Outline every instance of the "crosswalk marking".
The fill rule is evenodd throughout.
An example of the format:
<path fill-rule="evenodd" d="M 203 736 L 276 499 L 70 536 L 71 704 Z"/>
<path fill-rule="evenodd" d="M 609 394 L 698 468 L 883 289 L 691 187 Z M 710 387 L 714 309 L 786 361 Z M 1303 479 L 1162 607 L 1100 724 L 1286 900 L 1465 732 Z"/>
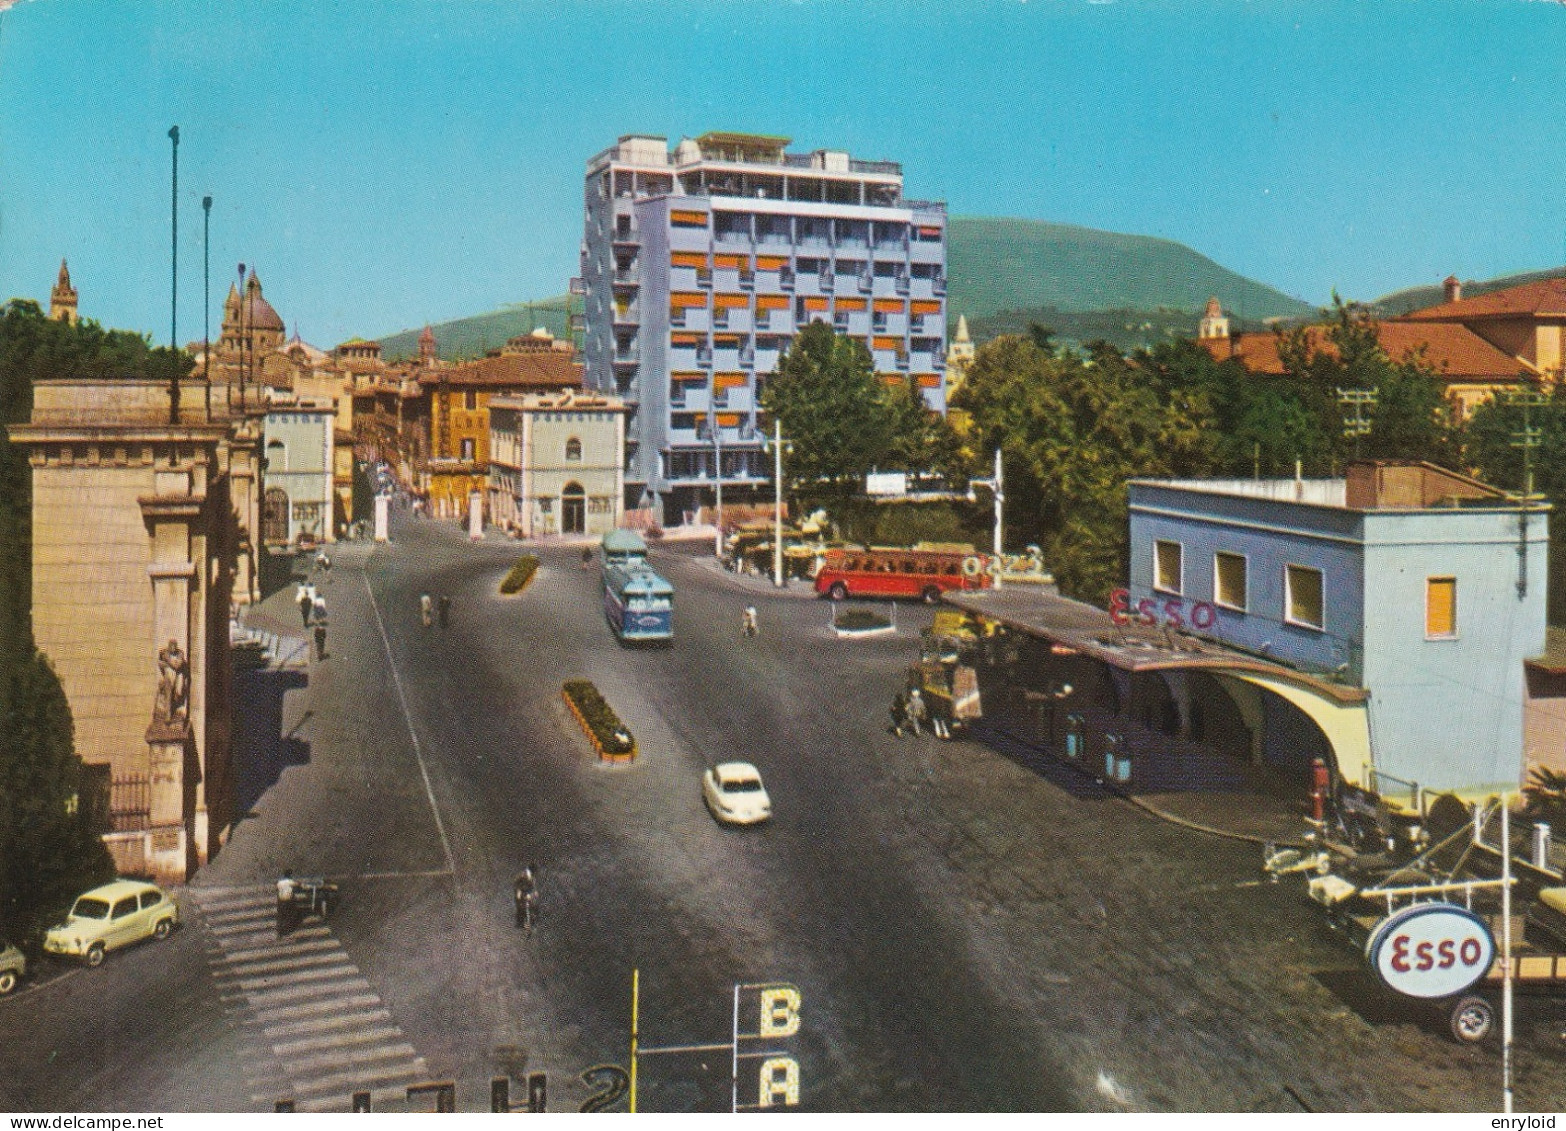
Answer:
<path fill-rule="evenodd" d="M 263 1024 L 263 1033 L 270 1040 L 279 1041 L 285 1038 L 323 1032 L 331 1029 L 369 1025 L 390 1020 L 389 1012 L 384 1009 L 367 1009 L 362 1012 L 348 1013 L 336 1012 L 320 1017 L 312 1017 L 275 1024 Z"/>
<path fill-rule="evenodd" d="M 295 1098 L 301 1111 L 348 1110 L 352 1092 L 370 1090 L 373 1103 L 401 1099 L 408 1085 L 428 1079 L 428 1067 L 326 924 L 309 921 L 283 938 L 276 937 L 275 887 L 260 884 L 253 888 L 188 889 L 209 935 L 208 960 L 220 996 L 230 1008 L 245 1013 L 260 1051 L 246 1067 L 253 1101 L 267 1107 L 280 1098 Z"/>

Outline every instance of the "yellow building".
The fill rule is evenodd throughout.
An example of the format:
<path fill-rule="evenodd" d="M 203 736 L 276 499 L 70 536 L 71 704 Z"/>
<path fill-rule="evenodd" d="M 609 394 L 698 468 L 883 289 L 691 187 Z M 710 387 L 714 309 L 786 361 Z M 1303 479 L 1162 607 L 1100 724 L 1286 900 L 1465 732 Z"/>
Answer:
<path fill-rule="evenodd" d="M 468 514 L 471 494 L 487 495 L 491 433 L 489 401 L 497 396 L 581 388 L 581 369 L 568 343 L 555 341 L 545 330 L 510 340 L 505 348 L 481 359 L 418 373 L 419 397 L 411 412 L 413 427 L 404 430 L 403 442 L 410 447 L 415 489 L 426 498 L 434 517 L 456 517 Z"/>
<path fill-rule="evenodd" d="M 235 785 L 231 762 L 232 683 L 228 623 L 240 535 L 232 503 L 231 420 L 209 409 L 204 382 L 187 378 L 178 389 L 177 422 L 171 423 L 171 391 L 164 381 L 112 377 L 51 379 L 36 383 L 31 422 L 9 427 L 11 441 L 28 450 L 32 476 L 32 596 L 34 637 L 59 674 L 74 720 L 76 750 L 86 766 L 85 802 L 110 814 L 112 831 L 105 837 L 120 872 L 182 882 L 219 848 L 234 817 Z"/>

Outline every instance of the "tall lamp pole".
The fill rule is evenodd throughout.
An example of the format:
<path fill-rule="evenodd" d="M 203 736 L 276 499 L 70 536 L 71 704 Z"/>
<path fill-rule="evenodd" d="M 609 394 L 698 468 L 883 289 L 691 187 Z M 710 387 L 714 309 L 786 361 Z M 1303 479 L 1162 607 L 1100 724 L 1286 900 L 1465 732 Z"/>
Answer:
<path fill-rule="evenodd" d="M 205 195 L 202 200 L 204 219 L 203 264 L 203 379 L 207 386 L 207 406 L 210 413 L 210 357 L 211 353 L 210 340 L 210 215 L 213 199 L 211 195 Z"/>
<path fill-rule="evenodd" d="M 782 435 L 780 419 L 774 419 L 774 438 L 766 444 L 772 448 L 774 459 L 774 587 L 782 588 L 784 584 L 783 573 L 782 521 L 782 489 L 783 485 L 782 458 L 786 447 L 791 448 L 791 443 L 785 442 Z"/>
<path fill-rule="evenodd" d="M 715 558 L 722 559 L 724 547 L 723 524 L 723 507 L 721 445 L 720 427 L 716 414 L 709 410 L 709 423 L 715 451 L 715 470 L 716 513 Z"/>
<path fill-rule="evenodd" d="M 177 332 L 177 272 L 178 160 L 179 126 L 173 125 L 168 134 L 172 144 L 171 221 L 171 320 L 170 351 L 178 349 Z M 180 394 L 177 367 L 171 369 L 169 393 L 170 397 L 170 424 L 177 424 L 179 416 L 179 398 Z"/>

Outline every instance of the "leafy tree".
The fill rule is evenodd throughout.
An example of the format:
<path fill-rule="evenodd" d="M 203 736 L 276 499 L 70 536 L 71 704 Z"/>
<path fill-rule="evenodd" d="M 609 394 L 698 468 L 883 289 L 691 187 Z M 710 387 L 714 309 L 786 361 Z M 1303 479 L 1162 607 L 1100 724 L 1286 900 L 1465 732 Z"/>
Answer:
<path fill-rule="evenodd" d="M 793 447 L 787 465 L 794 490 L 811 503 L 823 502 L 839 510 L 861 491 L 864 476 L 873 469 L 945 470 L 958 462 L 958 441 L 945 420 L 927 409 L 919 392 L 908 381 L 887 387 L 874 373 L 871 355 L 861 341 L 838 334 L 827 324 L 815 321 L 796 336 L 764 388 L 762 408 L 778 417 Z"/>
<path fill-rule="evenodd" d="M 1313 464 L 1321 471 L 1321 454 L 1333 468 L 1357 455 L 1374 459 L 1422 459 L 1445 464 L 1457 463 L 1459 453 L 1438 373 L 1420 350 L 1394 362 L 1381 347 L 1377 325 L 1363 306 L 1333 296 L 1332 321 L 1325 334 L 1328 349 L 1320 343 L 1319 331 L 1304 327 L 1284 334 L 1279 349 L 1287 376 L 1296 380 L 1303 405 L 1319 419 L 1326 452 L 1314 454 Z M 1344 411 L 1338 400 L 1338 390 L 1363 389 L 1376 392 L 1376 403 L 1367 410 L 1371 432 L 1357 440 L 1343 434 Z"/>
<path fill-rule="evenodd" d="M 851 496 L 860 489 L 864 475 L 881 462 L 891 442 L 890 428 L 870 355 L 862 342 L 836 334 L 830 326 L 815 321 L 798 334 L 778 362 L 775 374 L 768 380 L 763 395 L 763 408 L 776 417 L 793 445 L 787 464 L 795 489 L 807 495 L 820 494 L 837 501 Z"/>
<path fill-rule="evenodd" d="M 1209 474 L 1215 466 L 1215 434 L 1209 398 L 1190 382 L 1175 379 L 1144 356 L 1128 359 L 1104 342 L 1090 344 L 1086 356 L 1040 348 L 1037 337 L 1004 336 L 981 346 L 955 403 L 971 413 L 979 451 L 1001 450 L 1006 482 L 1007 546 L 1038 543 L 1064 591 L 1087 600 L 1100 600 L 1105 590 L 1124 581 L 1127 555 L 1127 479 L 1142 476 L 1185 476 Z"/>

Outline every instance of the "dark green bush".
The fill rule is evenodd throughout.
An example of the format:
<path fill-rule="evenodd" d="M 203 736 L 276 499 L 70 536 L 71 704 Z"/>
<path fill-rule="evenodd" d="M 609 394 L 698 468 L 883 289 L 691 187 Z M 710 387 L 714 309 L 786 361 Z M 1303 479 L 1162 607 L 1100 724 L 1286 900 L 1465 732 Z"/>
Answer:
<path fill-rule="evenodd" d="M 539 559 L 533 555 L 525 555 L 519 559 L 501 582 L 500 592 L 507 595 L 514 594 L 524 589 L 531 580 L 539 565 Z"/>
<path fill-rule="evenodd" d="M 632 753 L 635 740 L 592 682 L 585 680 L 570 680 L 563 683 L 563 692 L 575 705 L 605 753 L 613 755 Z"/>

